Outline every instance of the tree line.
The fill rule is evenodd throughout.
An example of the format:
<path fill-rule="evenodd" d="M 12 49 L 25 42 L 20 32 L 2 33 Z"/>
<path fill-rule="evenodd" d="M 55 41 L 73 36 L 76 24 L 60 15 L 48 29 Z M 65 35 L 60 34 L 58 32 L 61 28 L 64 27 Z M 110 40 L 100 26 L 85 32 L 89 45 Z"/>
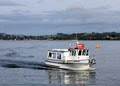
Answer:
<path fill-rule="evenodd" d="M 54 35 L 41 35 L 43 36 L 39 35 L 41 36 L 26 35 L 13 35 L 4 33 L 0 33 L 0 40 L 74 40 L 78 39 L 79 40 L 120 40 L 120 33 L 114 32 L 109 32 L 99 33 L 93 32 L 91 33 L 76 33 L 68 34 L 62 33 L 58 33 Z"/>

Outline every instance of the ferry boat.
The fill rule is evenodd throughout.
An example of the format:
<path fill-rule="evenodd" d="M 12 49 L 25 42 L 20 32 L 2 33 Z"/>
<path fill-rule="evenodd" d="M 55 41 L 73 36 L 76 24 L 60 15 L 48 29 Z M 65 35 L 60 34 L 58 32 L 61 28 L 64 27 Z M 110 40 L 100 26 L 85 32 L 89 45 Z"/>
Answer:
<path fill-rule="evenodd" d="M 48 51 L 47 58 L 45 62 L 46 65 L 52 67 L 56 67 L 61 69 L 74 70 L 89 70 L 93 67 L 91 66 L 97 63 L 96 62 L 95 58 L 91 59 L 90 58 L 90 50 L 86 48 L 84 48 L 84 44 L 82 44 L 78 42 L 77 41 L 76 46 L 75 48 L 71 48 L 71 47 L 67 49 L 53 49 Z"/>

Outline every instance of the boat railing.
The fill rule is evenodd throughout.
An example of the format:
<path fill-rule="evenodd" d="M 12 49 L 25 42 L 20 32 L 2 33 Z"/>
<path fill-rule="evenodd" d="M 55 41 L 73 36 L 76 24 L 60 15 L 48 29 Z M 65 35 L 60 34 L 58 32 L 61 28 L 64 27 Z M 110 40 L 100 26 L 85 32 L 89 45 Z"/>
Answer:
<path fill-rule="evenodd" d="M 89 60 L 90 66 L 91 66 L 95 64 L 96 64 L 96 57 L 97 56 L 93 55 L 89 57 L 91 58 Z"/>

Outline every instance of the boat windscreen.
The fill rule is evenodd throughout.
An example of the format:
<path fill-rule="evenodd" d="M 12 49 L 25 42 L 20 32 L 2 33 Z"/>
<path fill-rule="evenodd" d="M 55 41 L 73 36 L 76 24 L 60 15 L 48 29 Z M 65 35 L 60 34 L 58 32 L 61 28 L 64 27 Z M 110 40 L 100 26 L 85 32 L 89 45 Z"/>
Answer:
<path fill-rule="evenodd" d="M 87 48 L 86 52 L 86 55 L 89 55 L 89 50 Z"/>
<path fill-rule="evenodd" d="M 82 49 L 82 55 L 87 56 L 89 55 L 89 50 L 88 49 L 84 49 L 83 51 Z"/>
<path fill-rule="evenodd" d="M 79 50 L 78 55 L 81 55 L 81 50 Z"/>
<path fill-rule="evenodd" d="M 72 56 L 76 56 L 76 50 L 74 49 L 72 50 L 70 50 L 70 52 Z"/>

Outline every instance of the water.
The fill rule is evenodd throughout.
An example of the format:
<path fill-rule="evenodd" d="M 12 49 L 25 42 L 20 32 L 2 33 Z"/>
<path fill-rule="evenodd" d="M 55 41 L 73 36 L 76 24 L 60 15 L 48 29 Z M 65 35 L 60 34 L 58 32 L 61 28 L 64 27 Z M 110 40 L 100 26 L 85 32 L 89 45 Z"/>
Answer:
<path fill-rule="evenodd" d="M 71 86 L 69 85 L 76 86 L 119 86 L 120 84 L 120 45 L 119 47 L 120 41 L 81 41 L 81 43 L 84 43 L 86 47 L 88 47 L 91 51 L 91 55 L 96 55 L 97 63 L 95 66 L 96 70 L 94 71 L 76 71 L 62 70 L 53 68 L 49 68 L 44 65 L 44 62 L 46 58 L 47 52 L 47 50 L 55 48 L 68 48 L 68 44 L 71 42 L 72 42 L 72 47 L 75 43 L 75 41 L 4 41 L 0 41 L 0 86 L 39 86 L 43 85 L 50 86 Z M 96 44 L 100 45 L 100 47 L 99 49 L 95 49 Z"/>

